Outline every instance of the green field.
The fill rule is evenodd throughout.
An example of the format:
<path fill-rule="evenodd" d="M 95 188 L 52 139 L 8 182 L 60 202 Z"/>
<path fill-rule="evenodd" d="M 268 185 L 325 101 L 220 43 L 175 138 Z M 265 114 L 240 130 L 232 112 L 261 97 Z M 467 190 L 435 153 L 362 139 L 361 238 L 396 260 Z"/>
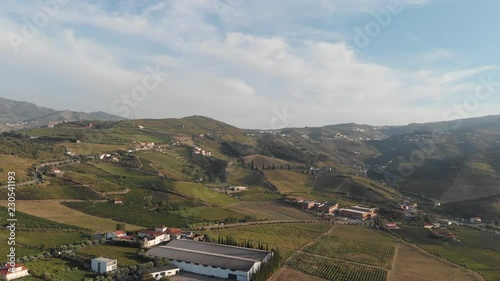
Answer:
<path fill-rule="evenodd" d="M 332 236 L 324 236 L 319 241 L 305 249 L 305 251 L 314 254 L 350 261 L 371 265 L 387 269 L 391 268 L 393 258 L 395 250 L 395 246 L 385 244 L 369 243 L 362 240 L 353 240 L 343 239 Z"/>
<path fill-rule="evenodd" d="M 259 243 L 270 246 L 268 248 L 280 249 L 284 261 L 287 258 L 293 253 L 307 244 L 320 236 L 329 229 L 332 225 L 313 223 L 309 224 L 303 223 L 289 223 L 287 224 L 280 224 L 249 226 L 245 226 L 236 228 L 215 230 L 209 230 L 205 232 L 212 239 L 217 240 L 217 236 L 232 236 L 240 240 L 248 240 L 255 243 Z"/>
<path fill-rule="evenodd" d="M 53 258 L 48 259 L 41 259 L 34 261 L 30 261 L 24 264 L 31 272 L 37 276 L 45 276 L 45 279 L 37 278 L 31 276 L 20 279 L 29 281 L 34 280 L 84 280 L 87 278 L 95 278 L 96 276 L 93 272 L 89 271 L 85 271 L 79 268 L 79 264 L 61 259 Z"/>
<path fill-rule="evenodd" d="M 91 187 L 95 190 L 99 192 L 111 192 L 122 191 L 126 188 L 113 182 L 109 181 L 104 178 L 97 175 L 91 175 L 83 174 L 72 172 L 65 172 L 64 177 L 75 182 L 77 182 L 83 185 L 87 185 Z"/>
<path fill-rule="evenodd" d="M 314 178 L 312 176 L 297 172 L 293 171 L 283 170 L 265 170 L 264 172 L 269 181 L 276 186 L 281 193 L 300 192 L 308 192 L 312 191 L 312 187 Z"/>
<path fill-rule="evenodd" d="M 219 208 L 209 207 L 197 207 L 195 208 L 189 208 L 184 210 L 172 211 L 170 213 L 183 217 L 188 217 L 204 221 L 223 221 L 227 218 L 244 219 L 245 215 L 229 210 Z"/>
<path fill-rule="evenodd" d="M 164 224 L 170 227 L 184 227 L 189 224 L 199 223 L 199 220 L 186 217 L 181 217 L 165 211 L 163 212 L 158 212 L 145 210 L 142 205 L 134 204 L 129 204 L 117 205 L 109 203 L 72 202 L 66 202 L 64 205 L 73 209 L 92 215 L 104 218 L 108 218 L 117 221 L 138 225 L 145 227 L 152 227 Z"/>
<path fill-rule="evenodd" d="M 456 234 L 459 241 L 449 242 L 444 242 L 438 239 L 432 237 L 430 231 L 418 226 L 405 225 L 402 230 L 397 232 L 399 235 L 416 243 L 428 252 L 436 256 L 443 258 L 467 268 L 477 271 L 489 280 L 500 280 L 500 236 L 495 234 L 479 230 L 472 228 L 456 226 L 451 227 L 450 230 Z"/>
<path fill-rule="evenodd" d="M 67 180 L 54 178 L 50 178 L 50 183 L 38 186 L 30 186 L 18 187 L 16 190 L 16 198 L 19 200 L 35 200 L 58 199 L 67 199 L 90 200 L 95 200 L 102 199 L 102 197 L 88 187 L 79 185 Z M 6 191 L 2 191 L 0 194 L 6 195 Z M 3 198 L 7 198 L 4 195 Z"/>
<path fill-rule="evenodd" d="M 235 203 L 240 202 L 233 197 L 226 195 L 228 194 L 221 193 L 200 184 L 189 182 L 174 182 L 172 185 L 172 190 L 183 194 L 187 196 L 195 198 L 202 201 L 207 202 L 216 206 L 224 206 Z"/>

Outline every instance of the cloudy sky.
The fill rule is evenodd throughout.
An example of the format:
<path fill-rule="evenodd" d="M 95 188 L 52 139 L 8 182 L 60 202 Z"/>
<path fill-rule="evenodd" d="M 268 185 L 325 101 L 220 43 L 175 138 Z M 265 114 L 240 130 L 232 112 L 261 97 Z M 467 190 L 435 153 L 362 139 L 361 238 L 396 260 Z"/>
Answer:
<path fill-rule="evenodd" d="M 378 125 L 447 120 L 500 113 L 500 72 L 499 37 L 498 33 L 500 1 L 489 0 L 226 0 L 100 1 L 54 0 L 26 1 L 5 0 L 0 3 L 0 96 L 34 103 L 52 108 L 85 111 L 101 111 L 133 118 L 159 118 L 204 115 L 244 128 L 274 128 L 294 126 L 314 126 L 350 122 Z"/>

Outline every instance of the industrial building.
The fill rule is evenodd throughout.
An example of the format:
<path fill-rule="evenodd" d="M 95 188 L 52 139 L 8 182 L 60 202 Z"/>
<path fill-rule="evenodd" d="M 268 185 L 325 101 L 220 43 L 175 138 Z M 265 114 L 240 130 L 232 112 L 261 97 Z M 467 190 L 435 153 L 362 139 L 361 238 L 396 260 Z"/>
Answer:
<path fill-rule="evenodd" d="M 377 216 L 376 211 L 377 213 L 377 208 L 369 208 L 357 206 L 353 206 L 349 208 L 340 209 L 340 214 L 346 216 L 362 219 L 364 220 L 373 218 Z"/>
<path fill-rule="evenodd" d="M 242 281 L 248 281 L 251 277 L 260 267 L 262 263 L 270 260 L 272 253 L 267 251 L 246 248 L 181 239 L 170 241 L 167 245 L 155 247 L 146 252 L 147 255 L 157 257 L 168 259 L 170 263 L 178 267 L 183 271 L 226 279 Z"/>

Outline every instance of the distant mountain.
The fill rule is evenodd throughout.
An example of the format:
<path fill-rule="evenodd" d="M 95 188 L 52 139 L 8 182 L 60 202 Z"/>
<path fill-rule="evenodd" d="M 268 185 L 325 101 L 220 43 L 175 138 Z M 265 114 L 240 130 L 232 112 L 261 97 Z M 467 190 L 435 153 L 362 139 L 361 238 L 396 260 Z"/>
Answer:
<path fill-rule="evenodd" d="M 59 111 L 52 109 L 38 106 L 32 103 L 17 101 L 0 97 L 0 132 L 8 130 L 49 126 L 64 122 L 89 120 L 114 121 L 124 120 L 124 118 L 103 112 L 94 112 L 88 113 L 71 111 L 67 110 Z"/>

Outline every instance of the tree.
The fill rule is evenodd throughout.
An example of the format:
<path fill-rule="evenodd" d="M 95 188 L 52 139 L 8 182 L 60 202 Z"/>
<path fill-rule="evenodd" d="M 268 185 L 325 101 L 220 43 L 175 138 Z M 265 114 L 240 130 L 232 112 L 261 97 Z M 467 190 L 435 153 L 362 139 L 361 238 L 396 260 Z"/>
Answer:
<path fill-rule="evenodd" d="M 125 224 L 121 223 L 117 223 L 115 229 L 117 230 L 121 230 L 125 231 Z"/>
<path fill-rule="evenodd" d="M 250 164 L 250 169 L 253 170 L 255 169 L 255 164 L 253 160 L 252 160 Z"/>

